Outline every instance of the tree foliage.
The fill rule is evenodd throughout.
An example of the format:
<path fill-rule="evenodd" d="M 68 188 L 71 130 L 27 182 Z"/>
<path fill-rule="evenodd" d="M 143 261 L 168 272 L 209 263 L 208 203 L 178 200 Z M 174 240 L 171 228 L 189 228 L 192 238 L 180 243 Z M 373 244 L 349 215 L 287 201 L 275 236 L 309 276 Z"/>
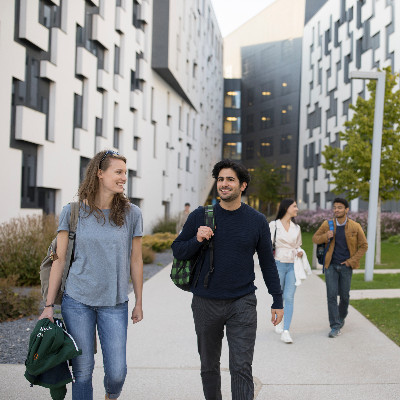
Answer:
<path fill-rule="evenodd" d="M 331 183 L 335 185 L 333 192 L 337 194 L 346 193 L 349 199 L 360 197 L 364 200 L 368 200 L 372 150 L 376 81 L 372 79 L 367 86 L 371 95 L 367 101 L 359 96 L 355 105 L 349 105 L 354 112 L 353 118 L 345 123 L 345 132 L 339 132 L 340 139 L 345 142 L 344 148 L 337 148 L 326 146 L 322 153 L 326 162 L 322 164 L 323 168 L 331 172 Z M 391 67 L 385 68 L 386 74 L 385 99 L 384 110 L 379 195 L 381 200 L 400 199 L 400 89 L 395 90 L 399 74 L 391 72 Z"/>
<path fill-rule="evenodd" d="M 278 203 L 284 194 L 288 192 L 288 188 L 283 184 L 284 178 L 282 172 L 273 165 L 268 163 L 265 159 L 260 159 L 258 167 L 256 167 L 252 175 L 253 189 L 254 194 L 259 198 L 263 205 L 263 212 L 269 215 L 271 206 Z"/>

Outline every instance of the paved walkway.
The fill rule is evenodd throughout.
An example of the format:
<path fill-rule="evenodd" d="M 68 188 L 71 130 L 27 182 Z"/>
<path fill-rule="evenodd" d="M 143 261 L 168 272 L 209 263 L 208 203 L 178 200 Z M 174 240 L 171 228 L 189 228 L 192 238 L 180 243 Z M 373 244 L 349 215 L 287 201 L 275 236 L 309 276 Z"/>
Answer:
<path fill-rule="evenodd" d="M 253 368 L 257 400 L 337 400 L 398 400 L 400 396 L 400 348 L 351 306 L 341 337 L 331 339 L 327 337 L 329 331 L 324 281 L 312 274 L 297 290 L 291 333 L 295 344 L 284 344 L 274 332 L 269 321 L 271 298 L 266 291 L 259 268 L 256 273 L 258 305 L 258 330 Z M 135 326 L 130 325 L 128 335 L 128 377 L 120 400 L 203 400 L 199 371 L 199 359 L 196 349 L 196 340 L 190 307 L 191 295 L 174 287 L 169 278 L 168 266 L 144 284 L 144 321 Z M 0 400 L 25 400 L 49 398 L 47 390 L 37 387 L 31 388 L 23 376 L 24 369 L 22 365 L 0 365 Z M 228 348 L 225 340 L 221 362 L 223 400 L 231 399 L 228 366 Z M 103 399 L 101 354 L 97 354 L 94 378 L 94 399 Z M 70 388 L 66 399 L 71 399 Z"/>

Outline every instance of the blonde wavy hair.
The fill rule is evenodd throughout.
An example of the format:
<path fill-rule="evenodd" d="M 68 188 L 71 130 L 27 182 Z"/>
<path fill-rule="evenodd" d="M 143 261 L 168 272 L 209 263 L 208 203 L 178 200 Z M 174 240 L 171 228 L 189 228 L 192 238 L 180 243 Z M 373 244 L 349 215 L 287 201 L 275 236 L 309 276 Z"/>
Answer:
<path fill-rule="evenodd" d="M 117 159 L 122 160 L 126 165 L 126 158 L 111 150 L 105 150 L 98 153 L 90 160 L 85 173 L 85 177 L 78 190 L 79 201 L 81 205 L 81 208 L 85 209 L 84 204 L 86 204 L 89 208 L 88 215 L 94 214 L 99 222 L 103 218 L 103 225 L 105 222 L 105 214 L 95 204 L 96 196 L 99 190 L 99 179 L 97 175 L 100 169 L 104 171 L 108 169 L 111 159 Z M 125 216 L 130 205 L 129 199 L 122 193 L 116 193 L 113 198 L 111 205 L 109 220 L 117 226 L 122 226 L 124 223 Z"/>

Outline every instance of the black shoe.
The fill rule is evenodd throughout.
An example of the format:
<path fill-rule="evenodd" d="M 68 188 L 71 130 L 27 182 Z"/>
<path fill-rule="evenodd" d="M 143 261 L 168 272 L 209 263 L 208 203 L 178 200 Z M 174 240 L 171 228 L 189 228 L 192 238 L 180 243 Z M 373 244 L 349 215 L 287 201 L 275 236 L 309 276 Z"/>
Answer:
<path fill-rule="evenodd" d="M 328 338 L 334 338 L 341 334 L 340 329 L 332 329 L 328 336 L 330 337 Z"/>
<path fill-rule="evenodd" d="M 342 329 L 345 323 L 345 322 L 344 318 L 341 322 L 340 320 L 340 324 L 339 329 Z"/>

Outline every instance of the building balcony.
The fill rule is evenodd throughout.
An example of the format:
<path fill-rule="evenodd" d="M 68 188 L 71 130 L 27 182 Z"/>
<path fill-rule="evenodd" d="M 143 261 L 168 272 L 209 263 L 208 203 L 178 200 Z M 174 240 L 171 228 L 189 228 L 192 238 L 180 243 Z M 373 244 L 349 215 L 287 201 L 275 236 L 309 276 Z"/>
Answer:
<path fill-rule="evenodd" d="M 142 103 L 142 92 L 136 90 L 130 92 L 130 108 L 134 110 L 138 110 L 140 107 Z"/>
<path fill-rule="evenodd" d="M 107 24 L 105 20 L 98 14 L 93 14 L 93 20 L 92 25 L 93 23 L 92 32 L 92 40 L 96 40 L 100 43 L 105 47 L 108 48 L 107 44 L 109 39 L 107 35 L 108 31 L 107 28 Z"/>
<path fill-rule="evenodd" d="M 39 14 L 39 2 L 28 0 L 21 0 L 20 5 L 19 38 L 27 40 L 44 51 L 48 51 L 49 33 L 47 28 L 39 23 L 37 17 Z M 34 15 L 37 18 L 33 18 Z"/>
<path fill-rule="evenodd" d="M 46 133 L 46 115 L 38 111 L 32 109 L 25 106 L 16 106 L 15 136 L 15 140 L 21 140 L 39 145 L 44 145 L 45 141 Z"/>

